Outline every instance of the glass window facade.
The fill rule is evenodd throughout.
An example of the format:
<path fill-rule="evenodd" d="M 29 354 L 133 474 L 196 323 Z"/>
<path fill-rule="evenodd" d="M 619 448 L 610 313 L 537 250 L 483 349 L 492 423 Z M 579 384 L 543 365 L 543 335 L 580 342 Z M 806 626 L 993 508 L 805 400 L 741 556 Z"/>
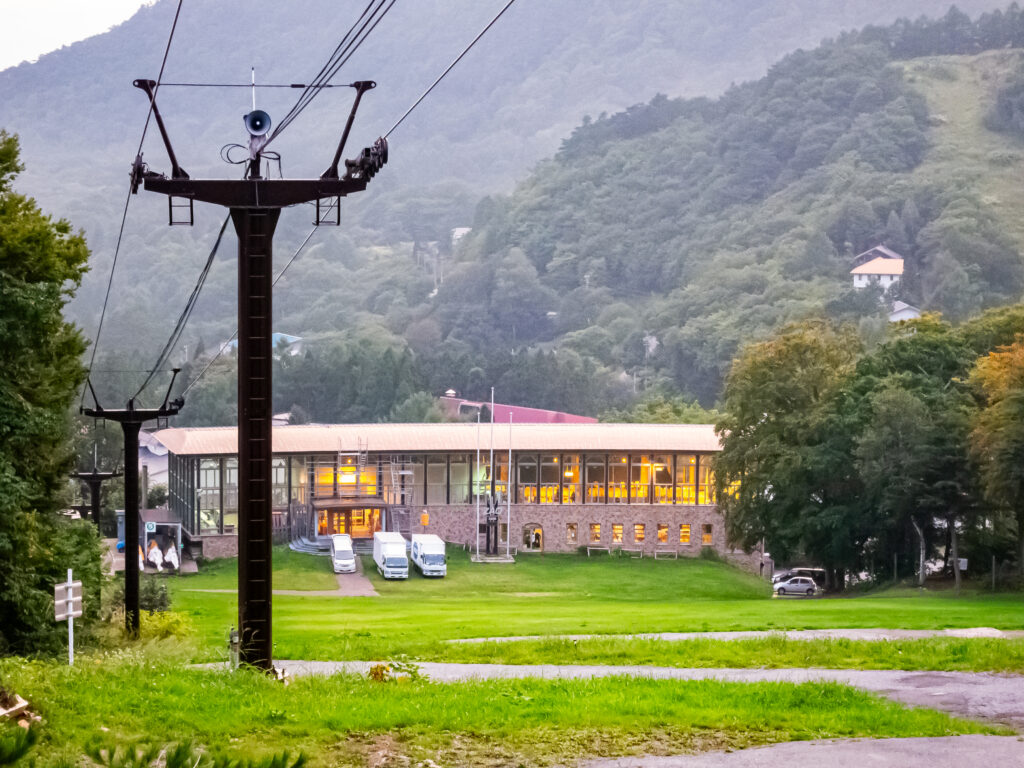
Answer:
<path fill-rule="evenodd" d="M 702 524 L 702 545 L 709 546 L 713 544 L 713 526 L 710 524 Z"/>
<path fill-rule="evenodd" d="M 450 477 L 449 504 L 465 504 L 471 502 L 471 489 L 470 474 L 471 458 L 469 454 L 452 454 L 450 458 Z"/>
<path fill-rule="evenodd" d="M 668 544 L 668 524 L 658 524 L 657 529 L 657 544 Z"/>
<path fill-rule="evenodd" d="M 561 499 L 563 504 L 579 504 L 582 500 L 580 465 L 580 456 L 576 454 L 562 454 L 561 477 L 562 486 Z"/>
<path fill-rule="evenodd" d="M 680 454 L 675 456 L 675 501 L 679 504 L 696 504 L 696 470 L 697 456 L 690 454 Z"/>
<path fill-rule="evenodd" d="M 615 524 L 612 524 L 612 538 L 611 540 L 613 544 L 621 544 L 623 541 L 623 524 L 619 523 Z"/>
<path fill-rule="evenodd" d="M 513 500 L 516 503 L 527 504 L 538 503 L 538 457 L 533 454 L 520 454 L 517 459 L 517 467 L 518 473 L 516 495 Z"/>
<path fill-rule="evenodd" d="M 698 471 L 697 504 L 711 504 L 715 503 L 714 485 L 714 476 L 710 467 L 710 463 L 707 458 L 703 457 L 698 462 Z"/>
<path fill-rule="evenodd" d="M 607 503 L 619 503 L 624 504 L 628 502 L 628 487 L 629 471 L 628 456 L 624 454 L 611 454 L 608 460 L 608 488 Z"/>
<path fill-rule="evenodd" d="M 426 505 L 443 505 L 448 503 L 447 489 L 448 457 L 444 455 L 431 455 L 427 457 L 426 472 Z"/>
<path fill-rule="evenodd" d="M 489 453 L 481 452 L 479 464 L 474 452 L 402 455 L 368 454 L 330 454 L 274 457 L 272 468 L 272 502 L 279 513 L 292 501 L 305 505 L 316 499 L 353 499 L 358 507 L 364 499 L 366 508 L 381 508 L 381 503 L 411 506 L 472 505 L 475 491 L 486 494 L 492 486 L 504 504 L 510 477 L 516 481 L 512 488 L 512 504 L 576 505 L 585 504 L 715 504 L 714 478 L 709 457 L 688 453 L 669 454 L 633 453 L 514 453 L 510 467 L 508 452 L 495 453 L 492 473 Z M 169 455 L 169 504 L 192 536 L 234 533 L 238 525 L 238 466 L 236 458 Z M 659 543 L 675 539 L 675 532 L 657 523 Z M 690 544 L 690 525 L 680 527 L 679 544 Z"/>
<path fill-rule="evenodd" d="M 601 523 L 590 523 L 589 528 L 589 539 L 590 543 L 601 543 Z"/>
<path fill-rule="evenodd" d="M 653 455 L 651 467 L 653 498 L 654 503 L 673 503 L 673 455 L 668 454 Z"/>
<path fill-rule="evenodd" d="M 577 542 L 578 528 L 576 523 L 568 523 L 566 527 L 566 540 L 568 544 L 575 545 Z"/>
<path fill-rule="evenodd" d="M 604 503 L 606 498 L 607 457 L 603 454 L 598 455 L 587 455 L 585 461 L 586 502 L 590 504 L 597 503 Z"/>
<path fill-rule="evenodd" d="M 651 464 L 649 455 L 634 454 L 631 458 L 630 487 L 630 503 L 650 503 L 651 495 Z"/>
<path fill-rule="evenodd" d="M 633 534 L 634 542 L 641 543 L 645 541 L 646 533 L 646 528 L 645 524 L 639 523 L 633 526 L 634 529 Z"/>
<path fill-rule="evenodd" d="M 542 455 L 540 466 L 540 484 L 539 495 L 540 503 L 547 504 L 560 503 L 561 471 L 560 457 L 556 455 Z"/>

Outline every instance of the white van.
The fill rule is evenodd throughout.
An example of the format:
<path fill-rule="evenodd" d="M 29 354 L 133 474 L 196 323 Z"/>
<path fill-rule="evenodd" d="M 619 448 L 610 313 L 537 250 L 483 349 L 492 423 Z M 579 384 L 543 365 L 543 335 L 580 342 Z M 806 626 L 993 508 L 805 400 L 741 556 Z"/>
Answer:
<path fill-rule="evenodd" d="M 407 542 L 399 532 L 375 532 L 373 546 L 373 557 L 377 569 L 385 579 L 408 579 Z"/>
<path fill-rule="evenodd" d="M 334 573 L 354 573 L 356 570 L 356 566 L 351 537 L 347 534 L 333 534 L 331 537 L 330 555 Z"/>
<path fill-rule="evenodd" d="M 414 534 L 411 538 L 412 542 L 411 555 L 413 562 L 424 576 L 435 576 L 442 577 L 446 576 L 446 562 L 445 543 L 440 537 L 434 534 Z"/>

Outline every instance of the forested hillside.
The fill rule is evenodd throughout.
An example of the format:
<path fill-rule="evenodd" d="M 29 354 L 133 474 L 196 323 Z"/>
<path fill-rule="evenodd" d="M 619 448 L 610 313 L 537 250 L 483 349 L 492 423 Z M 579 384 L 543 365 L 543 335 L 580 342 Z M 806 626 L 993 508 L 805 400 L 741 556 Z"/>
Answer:
<path fill-rule="evenodd" d="M 433 313 L 441 336 L 488 333 L 479 343 L 550 342 L 610 366 L 640 369 L 645 379 L 669 384 L 710 404 L 719 394 L 722 376 L 740 345 L 785 322 L 820 310 L 877 331 L 884 315 L 877 295 L 852 290 L 848 273 L 855 255 L 881 242 L 905 255 L 907 272 L 897 297 L 959 321 L 989 306 L 1019 300 L 1023 283 L 1019 216 L 1021 155 L 1021 56 L 1010 49 L 1024 44 L 1024 17 L 1015 6 L 1007 13 L 982 17 L 976 24 L 954 11 L 939 21 L 870 29 L 783 59 L 762 80 L 729 90 L 721 99 L 661 99 L 578 127 L 560 149 L 509 197 L 494 197 L 482 203 L 459 269 L 451 272 Z M 507 289 L 484 291 L 511 269 L 519 275 Z M 487 326 L 465 320 L 485 314 L 496 320 Z"/>
<path fill-rule="evenodd" d="M 276 289 L 277 329 L 309 339 L 305 357 L 282 360 L 276 403 L 319 420 L 384 418 L 418 392 L 453 388 L 481 398 L 492 384 L 520 403 L 593 413 L 624 406 L 645 390 L 716 401 L 725 369 L 740 344 L 787 320 L 823 310 L 877 330 L 883 322 L 876 297 L 846 291 L 851 254 L 883 240 L 909 258 L 904 299 L 958 318 L 1021 295 L 1020 225 L 1013 214 L 1020 165 L 1020 12 L 988 14 L 975 23 L 955 10 L 938 21 L 890 22 L 899 14 L 944 13 L 945 6 L 923 0 L 829 4 L 651 0 L 637 7 L 575 1 L 515 8 L 392 139 L 392 161 L 366 192 L 346 202 L 344 229 L 318 232 Z M 24 134 L 25 188 L 83 225 L 97 258 L 71 313 L 91 333 L 102 299 L 130 161 L 146 104 L 129 82 L 155 73 L 174 7 L 164 0 L 109 33 L 0 74 L 0 124 Z M 244 81 L 252 63 L 261 82 L 310 78 L 350 22 L 321 0 L 240 10 L 234 3 L 187 2 L 164 77 L 167 81 Z M 101 349 L 101 370 L 142 369 L 163 342 L 207 253 L 223 212 L 199 207 L 196 228 L 167 230 L 165 200 L 144 194 L 133 200 Z M 366 97 L 351 146 L 362 146 L 388 127 L 498 7 L 441 0 L 397 6 L 346 70 L 345 78 L 374 77 L 380 86 Z M 183 166 L 194 176 L 235 173 L 216 159 L 217 147 L 238 139 L 249 92 L 165 88 L 160 99 Z M 326 92 L 279 142 L 288 176 L 321 172 L 349 104 L 345 92 Z M 184 340 L 188 357 L 217 347 L 234 329 L 234 238 L 226 240 Z M 230 418 L 231 360 L 214 365 L 190 399 L 199 422 Z M 732 81 L 758 76 L 783 52 L 871 20 L 885 23 L 782 59 L 763 77 L 715 96 Z M 303 209 L 286 213 L 278 233 L 278 265 L 309 230 Z M 289 90 L 261 93 L 261 106 L 280 116 L 295 96 Z M 98 374 L 103 390 L 123 397 L 132 374 Z M 145 158 L 156 169 L 166 165 L 158 139 L 151 130 Z M 504 188 L 551 152 L 510 195 L 480 193 Z M 447 232 L 460 224 L 475 227 L 453 250 Z M 360 385 L 359 371 L 388 385 Z M 973 13 L 990 6 L 982 1 L 961 4 Z"/>

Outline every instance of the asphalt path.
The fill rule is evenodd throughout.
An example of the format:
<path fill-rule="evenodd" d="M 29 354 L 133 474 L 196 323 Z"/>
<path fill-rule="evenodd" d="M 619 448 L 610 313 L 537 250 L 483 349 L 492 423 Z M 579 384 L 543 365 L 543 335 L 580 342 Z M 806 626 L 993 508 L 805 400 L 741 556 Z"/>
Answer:
<path fill-rule="evenodd" d="M 988 673 L 881 670 L 840 670 L 809 668 L 767 669 L 694 669 L 644 666 L 471 664 L 424 662 L 417 665 L 424 676 L 438 682 L 454 682 L 467 680 L 524 678 L 565 679 L 622 676 L 682 680 L 716 679 L 731 682 L 803 682 L 827 680 L 849 685 L 881 695 L 908 705 L 932 708 L 957 716 L 1007 725 L 1017 731 L 1024 731 L 1024 676 Z M 365 675 L 376 662 L 277 661 L 276 666 L 292 676 L 346 673 Z"/>
<path fill-rule="evenodd" d="M 790 742 L 729 752 L 715 752 L 692 755 L 599 759 L 580 763 L 579 768 L 879 768 L 896 765 L 900 768 L 960 768 L 977 765 L 1005 768 L 1024 766 L 1024 739 L 1016 737 L 966 735 L 950 737 L 929 738 L 861 739 L 834 741 L 810 741 Z"/>

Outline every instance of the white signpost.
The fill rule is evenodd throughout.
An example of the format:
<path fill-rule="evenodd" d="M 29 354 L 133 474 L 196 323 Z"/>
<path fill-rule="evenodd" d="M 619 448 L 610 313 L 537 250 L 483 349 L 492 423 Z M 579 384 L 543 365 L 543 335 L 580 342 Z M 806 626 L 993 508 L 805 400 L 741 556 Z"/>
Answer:
<path fill-rule="evenodd" d="M 69 665 L 73 665 L 74 659 L 74 635 L 73 628 L 74 618 L 83 616 L 82 603 L 82 581 L 72 581 L 72 569 L 68 569 L 67 576 L 67 582 L 56 584 L 54 588 L 55 618 L 58 621 L 68 620 L 68 637 Z"/>

